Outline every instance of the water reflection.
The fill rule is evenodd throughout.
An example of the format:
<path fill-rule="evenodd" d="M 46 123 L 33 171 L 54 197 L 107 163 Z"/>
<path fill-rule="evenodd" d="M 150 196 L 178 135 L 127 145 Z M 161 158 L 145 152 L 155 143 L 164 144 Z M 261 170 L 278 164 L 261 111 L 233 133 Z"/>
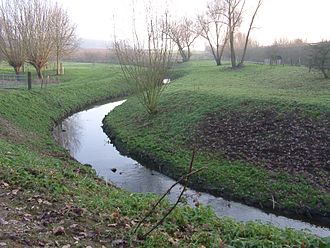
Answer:
<path fill-rule="evenodd" d="M 109 141 L 108 137 L 104 133 L 102 129 L 102 120 L 107 113 L 125 101 L 120 101 L 95 107 L 89 110 L 80 112 L 70 117 L 63 122 L 61 126 L 55 128 L 54 135 L 59 142 L 81 163 L 91 164 L 96 171 L 98 175 L 103 177 L 108 181 L 120 187 L 132 192 L 151 192 L 159 194 L 163 194 L 175 181 L 157 172 L 142 166 L 130 158 L 121 155 Z M 225 200 L 220 197 L 215 197 L 205 193 L 200 193 L 189 189 L 185 194 L 188 203 L 192 206 L 197 202 L 211 206 L 218 216 L 228 216 L 240 221 L 258 220 L 264 223 L 270 223 L 276 226 L 294 228 L 300 230 L 308 229 L 311 232 L 320 236 L 330 236 L 330 229 L 320 227 L 307 223 L 272 214 L 268 214 L 258 209 L 238 203 Z M 175 202 L 183 186 L 177 185 L 171 192 L 169 199 L 173 202 Z"/>
<path fill-rule="evenodd" d="M 81 121 L 79 115 L 74 115 L 66 119 L 59 125 L 54 128 L 53 133 L 54 136 L 56 140 L 61 146 L 70 151 L 70 154 L 74 157 L 75 154 L 79 151 L 81 144 L 80 139 L 83 134 L 81 128 L 82 130 L 81 124 L 80 126 Z"/>

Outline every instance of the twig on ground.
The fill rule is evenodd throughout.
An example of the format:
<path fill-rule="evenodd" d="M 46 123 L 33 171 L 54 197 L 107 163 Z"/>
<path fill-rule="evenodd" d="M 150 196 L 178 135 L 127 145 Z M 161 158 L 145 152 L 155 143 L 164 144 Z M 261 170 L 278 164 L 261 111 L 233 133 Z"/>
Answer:
<path fill-rule="evenodd" d="M 162 223 L 169 214 L 174 210 L 181 200 L 182 197 L 188 185 L 188 181 L 190 177 L 191 176 L 201 171 L 206 169 L 206 167 L 203 167 L 197 170 L 193 171 L 192 170 L 196 152 L 194 148 L 192 155 L 191 161 L 190 161 L 188 174 L 184 175 L 175 182 L 159 199 L 153 206 L 151 209 L 145 216 L 138 224 L 134 231 L 134 233 L 136 233 L 138 229 L 147 218 L 154 212 L 156 208 L 165 197 L 165 196 L 169 194 L 172 189 L 181 182 L 184 181 L 184 187 L 179 196 L 176 202 L 166 213 L 161 220 L 156 223 L 150 230 L 143 235 L 142 235 L 141 239 L 145 239 L 149 234 L 162 224 Z"/>

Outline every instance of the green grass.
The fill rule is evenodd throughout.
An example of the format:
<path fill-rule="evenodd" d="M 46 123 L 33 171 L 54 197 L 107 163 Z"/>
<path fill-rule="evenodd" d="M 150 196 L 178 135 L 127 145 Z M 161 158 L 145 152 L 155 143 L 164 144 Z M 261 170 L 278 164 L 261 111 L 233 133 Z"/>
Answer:
<path fill-rule="evenodd" d="M 97 102 L 122 96 L 127 93 L 120 76 L 119 67 L 112 65 L 86 64 L 66 64 L 66 74 L 62 78 L 62 83 L 58 85 L 49 85 L 45 89 L 35 88 L 31 91 L 21 89 L 13 90 L 0 89 L 0 180 L 9 184 L 12 189 L 20 189 L 23 209 L 31 209 L 32 213 L 40 208 L 40 204 L 36 206 L 30 201 L 36 197 L 44 197 L 53 204 L 49 213 L 59 213 L 70 206 L 77 206 L 89 214 L 78 217 L 67 212 L 62 222 L 56 222 L 43 225 L 44 234 L 30 230 L 20 236 L 23 240 L 30 239 L 38 244 L 40 240 L 44 242 L 59 242 L 50 244 L 60 246 L 74 243 L 75 234 L 71 234 L 71 223 L 85 224 L 84 228 L 99 236 L 84 243 L 81 239 L 81 245 L 101 246 L 101 240 L 110 240 L 123 239 L 132 245 L 144 247 L 173 247 L 177 245 L 181 247 L 219 247 L 220 243 L 232 247 L 299 247 L 303 244 L 307 247 L 325 247 L 325 240 L 316 237 L 291 230 L 283 230 L 269 226 L 255 223 L 242 224 L 228 219 L 218 219 L 210 209 L 202 207 L 193 209 L 186 206 L 179 207 L 171 214 L 162 227 L 155 232 L 142 243 L 136 243 L 132 230 L 135 221 L 157 198 L 153 195 L 132 194 L 110 186 L 96 177 L 95 171 L 71 159 L 66 151 L 55 143 L 51 136 L 51 129 L 55 122 L 75 111 Z M 159 129 L 153 132 L 138 132 L 135 138 L 138 149 L 147 148 L 153 152 L 157 148 L 164 158 L 169 155 L 155 144 L 155 135 L 159 135 Z M 168 141 L 162 139 L 175 134 L 180 134 L 184 120 L 176 116 L 174 123 L 178 129 L 163 132 L 163 137 L 157 136 L 166 149 L 172 149 L 170 142 L 174 140 L 173 136 Z M 161 215 L 169 203 L 164 203 L 156 215 L 150 218 L 140 231 L 146 231 Z M 66 235 L 61 237 L 52 235 L 52 228 L 58 225 L 65 225 Z M 185 161 L 189 156 L 183 147 L 181 157 L 175 157 L 180 161 Z M 142 110 L 137 107 L 138 112 L 131 117 L 145 120 L 146 116 L 140 114 Z M 4 240 L 14 247 L 23 245 L 10 238 Z M 171 87 L 168 96 L 173 97 L 180 92 Z M 168 108 L 167 114 L 171 112 L 172 106 L 163 101 L 162 108 Z M 158 120 L 160 116 L 150 120 L 150 125 L 159 124 Z M 13 202 L 15 198 L 8 202 L 10 209 L 17 209 Z M 119 111 L 115 114 L 124 118 L 125 112 Z M 192 114 L 191 119 L 197 120 L 200 114 Z M 41 212 L 33 218 L 39 221 Z M 118 225 L 115 229 L 111 229 L 110 224 Z M 179 135 L 178 142 L 185 140 Z M 134 103 L 133 98 L 126 106 Z M 141 144 L 140 138 L 145 138 Z M 120 216 L 115 218 L 114 213 Z"/>
<path fill-rule="evenodd" d="M 196 127 L 206 114 L 222 110 L 237 110 L 248 111 L 253 108 L 274 107 L 280 112 L 299 107 L 306 115 L 319 116 L 330 112 L 330 81 L 322 79 L 320 75 L 308 72 L 306 68 L 301 67 L 279 66 L 249 65 L 240 70 L 230 70 L 225 67 L 220 68 L 213 66 L 211 62 L 192 62 L 177 68 L 177 73 L 181 72 L 184 76 L 174 81 L 164 93 L 159 104 L 159 114 L 149 117 L 135 99 L 131 98 L 108 116 L 105 123 L 119 145 L 130 154 L 152 158 L 163 166 L 163 172 L 177 178 L 187 169 L 191 155 L 191 148 L 194 143 L 194 131 Z M 192 179 L 192 185 L 199 189 L 205 190 L 254 205 L 272 208 L 272 196 L 280 204 L 275 207 L 280 211 L 286 211 L 303 215 L 309 210 L 316 213 L 330 214 L 330 194 L 319 187 L 310 184 L 302 176 L 298 179 L 286 172 L 276 172 L 241 161 L 228 161 L 218 154 L 201 150 L 194 164 L 195 168 L 207 167 L 207 171 L 203 172 Z"/>

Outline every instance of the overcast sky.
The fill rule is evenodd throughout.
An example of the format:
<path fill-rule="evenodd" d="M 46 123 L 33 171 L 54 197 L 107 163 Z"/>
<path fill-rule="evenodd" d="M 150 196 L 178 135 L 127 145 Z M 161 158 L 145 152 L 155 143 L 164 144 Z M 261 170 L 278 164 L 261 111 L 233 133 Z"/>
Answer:
<path fill-rule="evenodd" d="M 322 39 L 330 39 L 330 16 L 328 12 L 330 9 L 330 0 L 264 0 L 263 5 L 255 22 L 256 29 L 253 30 L 252 36 L 262 45 L 266 45 L 270 44 L 276 39 L 285 38 L 289 39 L 300 38 L 307 39 L 308 42 L 320 41 Z M 111 40 L 113 36 L 115 26 L 117 36 L 123 36 L 131 34 L 132 14 L 132 0 L 53 0 L 60 3 L 64 8 L 68 10 L 73 22 L 77 24 L 78 34 L 81 38 Z M 193 16 L 205 10 L 206 6 L 207 0 L 149 0 L 154 4 L 159 6 L 159 9 L 164 9 L 166 4 L 168 5 L 172 15 L 177 16 L 182 16 L 184 15 Z M 247 0 L 246 22 L 250 19 L 251 12 L 256 4 L 258 0 Z M 145 7 L 147 0 L 134 0 L 138 12 Z"/>

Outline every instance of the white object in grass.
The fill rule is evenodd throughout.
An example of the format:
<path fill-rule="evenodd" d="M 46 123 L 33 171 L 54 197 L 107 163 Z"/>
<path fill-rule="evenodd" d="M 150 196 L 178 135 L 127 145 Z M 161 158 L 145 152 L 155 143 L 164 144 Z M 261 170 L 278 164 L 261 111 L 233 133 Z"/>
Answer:
<path fill-rule="evenodd" d="M 169 84 L 171 81 L 169 78 L 167 79 L 163 79 L 163 84 Z"/>

